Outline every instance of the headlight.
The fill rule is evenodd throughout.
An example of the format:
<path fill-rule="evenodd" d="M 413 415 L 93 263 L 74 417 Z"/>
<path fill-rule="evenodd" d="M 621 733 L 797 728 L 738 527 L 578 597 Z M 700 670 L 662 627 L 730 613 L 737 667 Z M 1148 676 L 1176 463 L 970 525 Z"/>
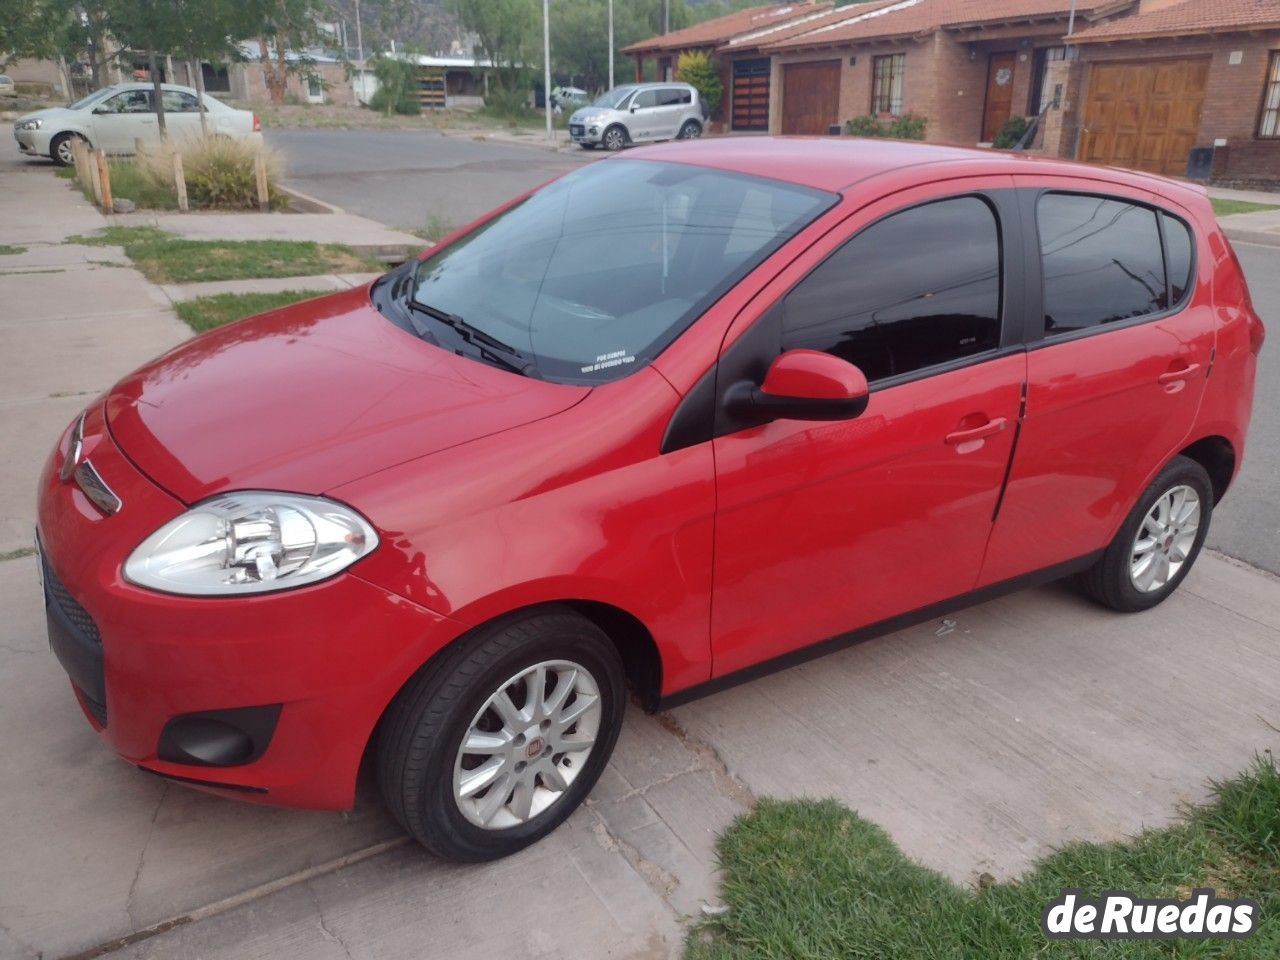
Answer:
<path fill-rule="evenodd" d="M 314 583 L 334 575 L 378 547 L 377 534 L 366 520 L 350 508 L 323 498 L 267 492 L 243 492 L 223 495 L 204 501 L 156 531 L 135 549 L 124 566 L 125 579 L 139 586 L 170 593 L 204 596 L 235 595 L 282 590 Z"/>
<path fill-rule="evenodd" d="M 22 121 L 18 121 L 15 125 L 18 130 L 35 130 L 40 128 L 42 124 L 42 120 L 37 118 Z"/>

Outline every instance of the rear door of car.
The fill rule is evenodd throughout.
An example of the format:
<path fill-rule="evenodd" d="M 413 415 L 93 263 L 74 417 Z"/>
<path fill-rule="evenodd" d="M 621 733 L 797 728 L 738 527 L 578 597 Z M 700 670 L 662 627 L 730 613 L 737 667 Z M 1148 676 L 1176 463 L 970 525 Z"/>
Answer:
<path fill-rule="evenodd" d="M 166 127 L 169 135 L 181 141 L 191 141 L 199 138 L 202 133 L 198 103 L 194 95 L 179 90 L 164 90 L 162 96 L 165 113 Z"/>
<path fill-rule="evenodd" d="M 658 130 L 656 137 L 660 139 L 670 139 L 676 136 L 691 103 L 692 95 L 688 88 L 680 87 L 666 87 L 659 90 Z"/>
<path fill-rule="evenodd" d="M 735 424 L 722 406 L 713 432 L 718 492 L 712 618 L 713 673 L 718 677 L 970 591 L 976 582 L 1011 455 L 1025 378 L 1019 213 L 1010 177 L 990 177 L 938 183 L 902 192 L 864 207 L 780 275 L 730 329 L 714 385 L 719 396 L 743 378 L 759 384 L 769 363 L 784 350 L 801 348 L 827 351 L 859 365 L 871 385 L 870 405 L 857 419 L 834 422 L 776 420 L 763 425 Z"/>
<path fill-rule="evenodd" d="M 1035 570 L 1078 562 L 1105 547 L 1142 491 L 1184 443 L 1194 424 L 1215 353 L 1215 320 L 1208 292 L 1194 285 L 1198 241 L 1192 218 L 1155 194 L 1090 180 L 1018 178 L 1025 233 L 1032 238 L 1027 283 L 1043 306 L 1028 317 L 1028 387 L 1025 414 L 1008 483 L 979 584 L 992 584 Z"/>

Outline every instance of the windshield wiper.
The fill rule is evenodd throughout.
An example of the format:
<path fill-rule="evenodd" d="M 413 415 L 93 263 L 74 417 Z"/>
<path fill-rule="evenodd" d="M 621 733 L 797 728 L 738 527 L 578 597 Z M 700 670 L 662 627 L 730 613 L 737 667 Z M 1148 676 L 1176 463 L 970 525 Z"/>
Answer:
<path fill-rule="evenodd" d="M 465 341 L 475 347 L 482 357 L 513 372 L 528 376 L 535 370 L 535 366 L 522 352 L 469 323 L 459 316 L 415 300 L 411 292 L 405 302 L 410 311 L 426 315 L 451 328 Z"/>

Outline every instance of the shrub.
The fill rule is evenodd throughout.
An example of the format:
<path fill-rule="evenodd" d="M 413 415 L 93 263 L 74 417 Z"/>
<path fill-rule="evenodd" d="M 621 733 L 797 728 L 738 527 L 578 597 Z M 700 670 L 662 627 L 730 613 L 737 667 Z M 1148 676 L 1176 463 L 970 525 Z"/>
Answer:
<path fill-rule="evenodd" d="M 421 113 L 421 104 L 417 88 L 417 71 L 414 63 L 379 55 L 373 62 L 373 73 L 378 82 L 378 88 L 370 99 L 369 106 L 389 117 L 394 113 L 405 115 L 413 115 Z"/>
<path fill-rule="evenodd" d="M 993 147 L 1000 149 L 1010 149 L 1016 146 L 1026 133 L 1030 125 L 1030 121 L 1026 118 L 1021 116 L 1010 116 L 1001 127 L 993 141 Z"/>
<path fill-rule="evenodd" d="M 138 156 L 133 163 L 142 180 L 164 189 L 169 197 L 174 196 L 173 153 L 181 153 L 189 203 L 192 208 L 254 209 L 258 207 L 255 160 L 261 150 L 267 162 L 268 195 L 271 207 L 284 207 L 288 202 L 276 187 L 282 165 L 278 155 L 246 141 L 220 136 L 212 136 L 188 141 L 167 141 L 161 148 Z M 131 196 L 141 206 L 145 202 Z"/>
<path fill-rule="evenodd" d="M 687 51 L 678 58 L 677 73 L 680 80 L 691 85 L 698 90 L 700 97 L 706 106 L 708 114 L 714 113 L 723 98 L 723 85 L 717 65 L 711 55 L 703 51 Z"/>
<path fill-rule="evenodd" d="M 520 87 L 506 88 L 494 85 L 484 99 L 484 111 L 487 115 L 501 119 L 517 119 L 530 116 L 528 92 Z"/>
<path fill-rule="evenodd" d="M 908 113 L 888 120 L 882 120 L 872 115 L 867 115 L 855 117 L 846 122 L 845 129 L 848 135 L 865 137 L 910 140 L 924 140 L 928 119 L 912 113 Z"/>

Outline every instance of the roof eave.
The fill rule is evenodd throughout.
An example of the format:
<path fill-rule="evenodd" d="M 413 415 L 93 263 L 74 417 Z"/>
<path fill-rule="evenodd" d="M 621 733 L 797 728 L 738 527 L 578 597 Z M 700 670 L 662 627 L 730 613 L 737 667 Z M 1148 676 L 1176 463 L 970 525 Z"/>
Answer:
<path fill-rule="evenodd" d="M 1137 31 L 1122 33 L 1108 33 L 1091 37 L 1087 32 L 1063 38 L 1065 43 L 1080 45 L 1087 44 L 1166 39 L 1212 35 L 1273 32 L 1280 31 L 1280 21 L 1204 28 L 1176 28 L 1160 30 Z"/>

